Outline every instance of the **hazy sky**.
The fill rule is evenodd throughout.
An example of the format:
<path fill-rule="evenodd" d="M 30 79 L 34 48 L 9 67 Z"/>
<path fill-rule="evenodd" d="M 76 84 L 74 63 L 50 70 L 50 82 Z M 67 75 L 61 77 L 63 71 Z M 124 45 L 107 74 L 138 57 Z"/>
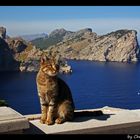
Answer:
<path fill-rule="evenodd" d="M 140 30 L 140 6 L 0 6 L 0 26 L 3 26 L 7 28 L 7 34 L 11 36 L 15 36 L 24 34 L 45 33 L 49 33 L 53 30 L 57 28 L 64 28 L 67 30 L 76 31 L 83 28 L 92 28 L 92 30 L 98 34 L 103 34 L 120 29 L 134 29 L 138 31 L 139 34 Z"/>

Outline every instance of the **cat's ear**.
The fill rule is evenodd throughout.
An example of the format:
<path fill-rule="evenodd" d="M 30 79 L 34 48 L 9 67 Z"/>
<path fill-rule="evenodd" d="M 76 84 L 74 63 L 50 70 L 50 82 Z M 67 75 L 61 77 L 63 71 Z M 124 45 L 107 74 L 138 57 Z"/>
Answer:
<path fill-rule="evenodd" d="M 40 63 L 43 64 L 44 64 L 46 60 L 46 56 L 42 55 L 44 56 L 41 56 Z"/>
<path fill-rule="evenodd" d="M 41 64 L 43 64 L 48 61 L 46 60 L 50 60 L 49 59 L 46 55 L 42 55 L 40 61 Z"/>

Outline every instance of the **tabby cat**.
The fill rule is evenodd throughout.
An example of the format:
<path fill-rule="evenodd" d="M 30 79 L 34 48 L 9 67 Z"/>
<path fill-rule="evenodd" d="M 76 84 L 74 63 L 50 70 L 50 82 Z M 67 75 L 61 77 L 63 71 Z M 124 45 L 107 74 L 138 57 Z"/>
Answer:
<path fill-rule="evenodd" d="M 40 64 L 40 68 L 38 73 L 37 74 L 36 80 L 38 93 L 40 99 L 41 109 L 41 117 L 40 122 L 44 124 L 44 123 L 50 125 L 55 123 L 60 124 L 65 122 L 66 121 L 70 121 L 73 119 L 74 115 L 74 110 L 75 108 L 71 92 L 67 84 L 61 79 L 57 76 L 57 75 L 59 71 L 59 66 L 54 58 L 47 58 L 46 56 L 42 56 L 41 59 Z"/>

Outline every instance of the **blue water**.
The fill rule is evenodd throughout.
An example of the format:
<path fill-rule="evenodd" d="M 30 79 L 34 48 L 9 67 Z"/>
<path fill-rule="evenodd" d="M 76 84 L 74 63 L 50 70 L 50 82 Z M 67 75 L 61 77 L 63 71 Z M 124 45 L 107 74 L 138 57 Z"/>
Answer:
<path fill-rule="evenodd" d="M 98 108 L 106 106 L 117 107 L 127 109 L 140 109 L 140 63 L 131 63 L 103 62 L 81 61 L 76 61 L 70 60 L 68 63 L 72 66 L 73 72 L 72 74 L 64 75 L 58 75 L 63 79 L 64 79 L 71 89 L 76 108 L 77 109 L 83 109 Z M 36 73 L 28 73 L 6 72 L 0 72 L 0 99 L 6 100 L 10 107 L 14 108 L 14 109 L 23 114 L 40 113 L 40 108 L 39 99 L 37 95 L 37 91 L 35 79 L 36 77 Z"/>

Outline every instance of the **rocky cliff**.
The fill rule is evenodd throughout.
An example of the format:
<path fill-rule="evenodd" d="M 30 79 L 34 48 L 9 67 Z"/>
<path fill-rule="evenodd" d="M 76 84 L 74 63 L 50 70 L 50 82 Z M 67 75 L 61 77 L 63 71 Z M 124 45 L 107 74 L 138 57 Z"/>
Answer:
<path fill-rule="evenodd" d="M 6 37 L 6 28 L 2 27 L 0 27 L 0 38 L 5 39 Z"/>
<path fill-rule="evenodd" d="M 47 56 L 49 52 L 54 53 L 58 56 L 62 56 L 63 58 L 81 60 L 105 61 L 131 62 L 135 62 L 139 60 L 139 47 L 137 39 L 137 32 L 134 30 L 119 30 L 103 35 L 98 35 L 89 28 L 83 29 L 76 32 L 67 31 L 64 29 L 57 29 L 52 32 L 47 38 L 47 41 L 45 37 L 45 42 L 48 46 L 47 48 L 42 50 L 34 45 L 33 42 L 27 42 L 21 38 L 20 37 L 12 38 L 7 36 L 6 33 L 6 28 L 2 27 L 0 27 L 0 70 L 8 70 L 31 71 L 38 71 L 39 65 L 39 61 L 42 54 L 42 53 L 46 53 Z M 67 65 L 63 65 L 63 62 L 61 71 L 62 73 L 65 69 L 67 72 L 67 70 L 71 71 L 71 67 Z"/>
<path fill-rule="evenodd" d="M 39 70 L 39 66 L 40 58 L 42 55 L 42 53 L 46 53 L 44 54 L 49 55 L 49 52 L 47 51 L 42 51 L 34 46 L 31 42 L 27 42 L 20 37 L 13 37 L 15 38 L 7 37 L 6 34 L 6 28 L 2 27 L 0 27 L 0 71 L 31 71 L 37 71 Z M 71 71 L 71 67 L 67 66 L 69 65 L 64 65 L 62 66 L 60 62 L 60 72 L 67 72 Z M 66 64 L 68 63 L 63 63 Z"/>
<path fill-rule="evenodd" d="M 18 70 L 19 68 L 19 64 L 20 66 L 19 62 L 14 59 L 13 53 L 11 49 L 10 50 L 9 45 L 6 40 L 6 28 L 2 27 L 0 27 L 0 70 L 3 71 L 3 70 L 5 71 Z"/>
<path fill-rule="evenodd" d="M 0 38 L 0 71 L 8 71 L 15 70 L 19 70 L 19 65 L 20 65 L 18 61 L 15 60 L 12 52 L 9 47 L 7 43 L 4 39 Z"/>
<path fill-rule="evenodd" d="M 31 44 L 32 43 L 27 43 L 26 41 L 21 38 L 16 38 L 6 37 L 6 28 L 2 27 L 0 27 L 0 71 L 19 71 L 23 70 L 31 71 L 30 67 L 32 66 L 27 64 L 39 59 L 42 52 L 38 49 L 34 48 L 36 47 Z M 36 71 L 37 67 L 34 63 L 31 64 L 35 66 L 32 69 L 34 71 Z M 23 64 L 25 68 L 26 69 L 23 69 Z"/>
<path fill-rule="evenodd" d="M 13 44 L 11 46 L 11 43 L 9 43 L 10 48 L 12 48 L 14 55 L 13 55 L 15 60 L 19 62 L 20 63 L 19 70 L 22 71 L 38 71 L 39 67 L 39 61 L 41 56 L 43 52 L 36 48 L 32 43 L 28 43 L 22 40 L 18 39 L 13 39 L 15 40 L 11 40 Z"/>
<path fill-rule="evenodd" d="M 31 41 L 36 47 L 41 49 L 45 49 L 53 45 L 57 44 L 61 42 L 63 42 L 64 37 L 74 32 L 68 31 L 64 30 L 66 29 L 60 28 L 62 29 L 57 29 L 51 32 L 48 36 L 49 37 L 43 38 L 38 38 L 34 40 Z"/>
<path fill-rule="evenodd" d="M 110 61 L 127 62 L 138 61 L 139 55 L 139 47 L 137 39 L 137 32 L 134 30 L 119 30 L 109 33 L 108 34 L 99 36 L 94 32 L 92 32 L 92 30 L 87 28 L 70 34 L 63 37 L 63 41 L 60 42 L 54 45 L 49 47 L 48 49 L 55 52 L 59 52 L 60 54 L 66 58 L 70 59 L 83 60 L 103 61 Z"/>

